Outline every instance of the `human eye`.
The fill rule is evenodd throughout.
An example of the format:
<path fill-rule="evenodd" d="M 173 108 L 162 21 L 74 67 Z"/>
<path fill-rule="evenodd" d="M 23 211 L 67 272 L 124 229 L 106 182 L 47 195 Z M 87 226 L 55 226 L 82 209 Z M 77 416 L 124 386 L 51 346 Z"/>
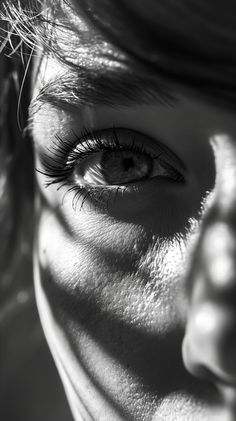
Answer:
<path fill-rule="evenodd" d="M 40 153 L 40 161 L 43 167 L 37 170 L 46 178 L 45 188 L 55 184 L 58 191 L 66 186 L 68 192 L 73 192 L 72 206 L 76 210 L 79 204 L 81 210 L 87 201 L 96 206 L 105 207 L 109 206 L 110 202 L 129 195 L 138 195 L 151 180 L 183 184 L 185 180 L 183 174 L 181 162 L 165 145 L 140 132 L 125 128 L 113 128 L 94 131 L 85 130 L 78 136 L 72 132 L 64 137 L 57 135 L 48 154 Z"/>

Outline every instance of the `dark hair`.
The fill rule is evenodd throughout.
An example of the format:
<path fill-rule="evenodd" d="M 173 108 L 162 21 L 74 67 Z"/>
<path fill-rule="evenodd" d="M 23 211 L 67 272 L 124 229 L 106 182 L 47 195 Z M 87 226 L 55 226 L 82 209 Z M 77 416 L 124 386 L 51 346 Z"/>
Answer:
<path fill-rule="evenodd" d="M 4 18 L 1 22 L 0 31 L 2 42 L 0 57 L 0 230 L 1 234 L 0 249 L 0 326 L 6 324 L 9 318 L 17 309 L 17 304 L 22 302 L 19 294 L 32 288 L 32 252 L 33 230 L 33 159 L 32 146 L 26 131 L 27 111 L 30 93 L 29 80 L 24 78 L 25 72 L 25 63 L 22 58 L 24 53 L 23 48 L 14 57 L 10 54 L 19 41 L 18 37 L 9 37 L 9 26 Z M 23 79 L 24 81 L 25 89 L 21 91 Z"/>

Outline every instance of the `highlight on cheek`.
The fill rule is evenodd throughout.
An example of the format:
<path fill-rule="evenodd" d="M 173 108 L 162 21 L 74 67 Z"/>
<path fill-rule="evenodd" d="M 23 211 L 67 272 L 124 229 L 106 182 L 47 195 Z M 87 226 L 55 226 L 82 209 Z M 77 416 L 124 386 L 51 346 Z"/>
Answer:
<path fill-rule="evenodd" d="M 72 205 L 75 210 L 82 198 L 82 207 L 86 200 L 89 199 L 102 205 L 110 199 L 117 199 L 119 192 L 130 192 L 139 194 L 139 188 L 152 179 L 164 180 L 170 183 L 184 184 L 184 168 L 178 157 L 160 142 L 133 130 L 115 127 L 98 131 L 90 132 L 86 130 L 78 137 L 73 133 L 65 139 L 57 135 L 51 148 L 45 154 L 44 150 L 40 155 L 41 168 L 36 169 L 45 177 L 45 188 L 56 184 L 58 192 L 63 187 L 68 187 L 68 191 L 76 193 Z"/>

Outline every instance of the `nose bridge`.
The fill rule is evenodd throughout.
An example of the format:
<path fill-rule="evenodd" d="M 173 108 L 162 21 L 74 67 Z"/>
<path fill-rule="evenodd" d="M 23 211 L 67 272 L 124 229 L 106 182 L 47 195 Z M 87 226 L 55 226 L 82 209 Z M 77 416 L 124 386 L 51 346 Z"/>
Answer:
<path fill-rule="evenodd" d="M 231 140 L 225 136 L 213 139 L 212 144 L 215 156 L 216 168 L 216 179 L 214 191 L 211 198 L 211 203 L 207 211 L 202 223 L 199 239 L 194 252 L 190 268 L 187 284 L 190 296 L 195 294 L 199 289 L 197 279 L 201 278 L 204 279 L 204 290 L 209 290 L 209 294 L 212 293 L 212 297 L 218 290 L 223 300 L 223 288 L 232 292 L 230 288 L 235 289 L 236 265 L 236 142 Z"/>
<path fill-rule="evenodd" d="M 212 143 L 216 164 L 216 183 L 210 207 L 207 211 L 201 227 L 201 232 L 191 262 L 187 283 L 189 294 L 189 310 L 185 336 L 183 344 L 183 358 L 188 371 L 197 376 L 206 377 L 216 383 L 228 384 L 236 389 L 236 145 L 234 141 L 225 136 L 213 139 Z"/>
<path fill-rule="evenodd" d="M 218 210 L 218 216 L 221 215 L 222 218 L 226 214 L 228 219 L 229 215 L 233 221 L 235 215 L 236 197 L 236 141 L 228 136 L 215 136 L 211 141 L 211 142 L 215 157 L 216 176 L 214 206 L 215 205 L 214 211 Z"/>
<path fill-rule="evenodd" d="M 221 137 L 216 137 L 212 142 L 215 157 L 216 169 L 216 182 L 211 205 L 207 212 L 202 227 L 199 244 L 199 252 L 202 257 L 198 270 L 202 270 L 204 274 L 205 289 L 208 289 L 210 294 L 220 300 L 226 299 L 225 292 L 232 295 L 236 288 L 236 191 L 236 142 L 225 135 Z M 194 274 L 192 281 L 194 284 Z"/>

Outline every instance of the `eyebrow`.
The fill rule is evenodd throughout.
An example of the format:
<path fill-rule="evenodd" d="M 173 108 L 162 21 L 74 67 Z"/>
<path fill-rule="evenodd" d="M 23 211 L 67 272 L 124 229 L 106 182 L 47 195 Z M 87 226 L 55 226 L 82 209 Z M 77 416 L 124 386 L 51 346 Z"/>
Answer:
<path fill-rule="evenodd" d="M 32 103 L 31 110 L 38 104 L 49 104 L 57 108 L 67 110 L 70 108 L 75 108 L 82 105 L 91 106 L 104 106 L 119 107 L 143 104 L 155 104 L 173 107 L 177 100 L 170 88 L 157 78 L 150 78 L 134 72 L 127 68 L 95 68 L 95 69 L 79 67 L 75 70 L 68 69 L 67 72 L 50 80 L 40 89 L 39 93 Z"/>

